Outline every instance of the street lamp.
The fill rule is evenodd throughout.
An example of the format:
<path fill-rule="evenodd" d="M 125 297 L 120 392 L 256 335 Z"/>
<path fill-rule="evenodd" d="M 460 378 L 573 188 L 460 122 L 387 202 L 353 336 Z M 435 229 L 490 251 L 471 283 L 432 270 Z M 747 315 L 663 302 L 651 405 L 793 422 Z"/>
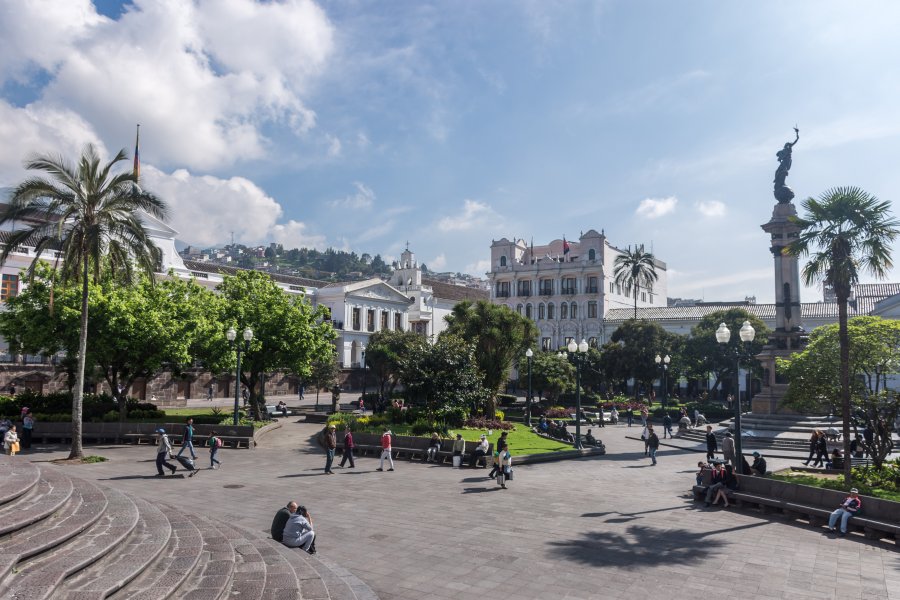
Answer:
<path fill-rule="evenodd" d="M 734 403 L 735 418 L 735 447 L 737 463 L 736 467 L 739 474 L 744 474 L 740 471 L 743 459 L 742 452 L 741 404 L 740 399 L 740 382 L 739 378 L 740 362 L 740 351 L 735 351 L 735 368 L 736 400 Z M 747 344 L 753 341 L 755 337 L 755 330 L 752 326 L 749 321 L 744 321 L 739 333 L 741 341 Z M 723 321 L 719 326 L 715 333 L 717 341 L 725 347 L 728 343 L 732 334 Z"/>
<path fill-rule="evenodd" d="M 363 369 L 363 377 L 362 394 L 363 402 L 365 402 L 366 388 L 367 380 L 366 382 L 367 376 L 366 378 L 367 372 L 367 366 L 365 358 L 366 354 L 364 347 L 361 353 L 361 357 Z"/>
<path fill-rule="evenodd" d="M 530 429 L 531 425 L 531 412 L 532 390 L 532 364 L 533 352 L 531 348 L 528 348 L 525 354 L 528 364 L 528 395 L 526 401 L 526 415 L 525 420 L 526 424 Z"/>
<path fill-rule="evenodd" d="M 229 327 L 226 333 L 226 337 L 229 342 L 235 346 L 237 354 L 234 411 L 233 420 L 234 427 L 238 425 L 239 415 L 239 404 L 241 393 L 241 382 L 240 378 L 241 374 L 241 359 L 242 347 L 240 343 L 236 341 L 237 333 L 233 327 Z M 253 338 L 253 332 L 251 328 L 246 327 L 242 334 L 244 342 L 243 349 L 245 352 L 249 350 L 250 343 Z"/>
<path fill-rule="evenodd" d="M 581 409 L 581 373 L 582 365 L 587 357 L 588 345 L 584 338 L 580 343 L 576 344 L 575 340 L 571 339 L 567 346 L 567 350 L 576 366 L 576 431 L 574 448 L 579 450 L 583 448 L 581 441 L 580 427 Z M 561 352 L 557 356 L 565 357 Z"/>
<path fill-rule="evenodd" d="M 668 354 L 662 359 L 658 353 L 655 358 L 655 363 L 662 368 L 662 407 L 665 412 L 667 401 L 667 370 L 671 360 L 670 356 Z"/>

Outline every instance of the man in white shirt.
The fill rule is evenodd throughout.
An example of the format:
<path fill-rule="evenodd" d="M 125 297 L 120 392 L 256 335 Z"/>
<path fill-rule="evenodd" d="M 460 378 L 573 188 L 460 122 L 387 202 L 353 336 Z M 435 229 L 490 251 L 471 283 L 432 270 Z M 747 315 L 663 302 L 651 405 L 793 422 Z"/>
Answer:
<path fill-rule="evenodd" d="M 473 469 L 477 466 L 479 460 L 486 457 L 489 451 L 490 446 L 488 441 L 486 435 L 482 435 L 479 444 L 476 449 L 472 454 L 470 465 Z M 487 466 L 486 463 L 484 469 Z"/>

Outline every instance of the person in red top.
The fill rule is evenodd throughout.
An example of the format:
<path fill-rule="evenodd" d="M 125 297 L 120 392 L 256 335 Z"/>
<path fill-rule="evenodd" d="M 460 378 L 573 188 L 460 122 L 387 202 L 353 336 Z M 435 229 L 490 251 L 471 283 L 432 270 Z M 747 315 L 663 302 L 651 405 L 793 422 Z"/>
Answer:
<path fill-rule="evenodd" d="M 339 465 L 340 467 L 344 467 L 345 462 L 349 459 L 349 468 L 355 468 L 353 452 L 355 447 L 351 431 L 350 426 L 346 424 L 345 429 L 343 448 L 343 454 L 342 459 Z"/>
<path fill-rule="evenodd" d="M 394 464 L 392 458 L 391 437 L 391 433 L 389 429 L 385 427 L 381 440 L 382 450 L 379 467 L 375 470 L 380 471 L 384 471 L 383 467 L 385 458 L 389 461 L 390 467 L 387 471 L 394 471 Z"/>

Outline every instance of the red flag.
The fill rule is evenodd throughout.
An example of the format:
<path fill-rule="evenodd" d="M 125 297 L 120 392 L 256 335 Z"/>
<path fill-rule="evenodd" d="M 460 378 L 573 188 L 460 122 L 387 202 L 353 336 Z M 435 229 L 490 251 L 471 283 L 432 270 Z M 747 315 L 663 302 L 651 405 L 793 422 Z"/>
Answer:
<path fill-rule="evenodd" d="M 563 243 L 563 252 L 564 256 L 570 252 L 570 247 L 564 236 Z"/>

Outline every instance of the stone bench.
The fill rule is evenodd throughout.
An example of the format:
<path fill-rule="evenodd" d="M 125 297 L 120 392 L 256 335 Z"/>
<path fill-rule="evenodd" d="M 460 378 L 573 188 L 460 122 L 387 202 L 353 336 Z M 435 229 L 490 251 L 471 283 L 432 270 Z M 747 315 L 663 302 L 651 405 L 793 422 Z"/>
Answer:
<path fill-rule="evenodd" d="M 740 477 L 739 489 L 732 494 L 736 502 L 740 506 L 756 507 L 762 514 L 780 514 L 793 519 L 804 519 L 814 526 L 820 526 L 827 523 L 829 516 L 848 497 L 846 492 L 791 483 L 768 478 L 744 475 Z M 861 495 L 863 505 L 861 514 L 850 519 L 848 523 L 848 530 L 862 530 L 868 539 L 893 538 L 896 542 L 900 529 L 900 503 Z M 695 500 L 701 499 L 708 488 L 709 472 L 705 470 L 703 484 L 692 488 Z"/>
<path fill-rule="evenodd" d="M 430 445 L 430 438 L 411 436 L 392 436 L 392 457 L 397 459 L 404 458 L 411 460 L 418 458 L 424 459 L 427 455 L 427 450 Z M 361 433 L 354 433 L 354 450 L 358 456 L 365 456 L 371 453 L 375 456 L 381 456 L 381 434 Z M 437 452 L 438 464 L 451 463 L 453 454 L 452 449 L 453 439 L 442 439 L 441 450 Z M 465 450 L 462 456 L 464 465 L 471 457 L 480 442 L 466 441 Z M 337 449 L 343 450 L 343 436 L 338 435 Z M 490 443 L 485 462 L 489 460 L 494 447 Z"/>

